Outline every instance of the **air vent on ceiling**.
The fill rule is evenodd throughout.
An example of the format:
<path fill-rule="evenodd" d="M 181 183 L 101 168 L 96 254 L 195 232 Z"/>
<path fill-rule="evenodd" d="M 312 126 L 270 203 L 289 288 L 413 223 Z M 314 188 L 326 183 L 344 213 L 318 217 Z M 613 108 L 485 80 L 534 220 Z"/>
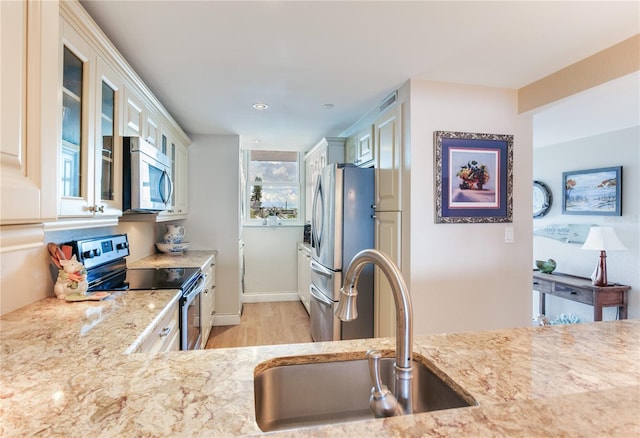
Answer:
<path fill-rule="evenodd" d="M 391 94 L 384 99 L 381 104 L 379 108 L 380 113 L 384 112 L 384 111 L 397 102 L 398 95 L 397 90 Z"/>

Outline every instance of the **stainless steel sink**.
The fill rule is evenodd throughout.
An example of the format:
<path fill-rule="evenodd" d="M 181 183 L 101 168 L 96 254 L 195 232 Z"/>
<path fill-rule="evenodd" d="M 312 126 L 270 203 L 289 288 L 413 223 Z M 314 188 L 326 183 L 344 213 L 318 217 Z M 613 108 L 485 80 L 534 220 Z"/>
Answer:
<path fill-rule="evenodd" d="M 342 360 L 335 356 L 302 356 L 295 358 L 282 358 L 257 366 L 254 375 L 254 384 L 256 421 L 261 430 L 266 432 L 308 426 L 374 418 L 369 407 L 369 398 L 372 385 L 367 360 L 362 353 L 362 359 L 350 360 Z M 476 405 L 477 403 L 469 394 L 452 382 L 447 382 L 431 370 L 436 368 L 423 356 L 413 355 L 413 411 L 417 413 Z M 393 393 L 394 380 L 394 359 L 392 351 L 387 351 L 381 361 L 381 373 L 383 381 Z"/>

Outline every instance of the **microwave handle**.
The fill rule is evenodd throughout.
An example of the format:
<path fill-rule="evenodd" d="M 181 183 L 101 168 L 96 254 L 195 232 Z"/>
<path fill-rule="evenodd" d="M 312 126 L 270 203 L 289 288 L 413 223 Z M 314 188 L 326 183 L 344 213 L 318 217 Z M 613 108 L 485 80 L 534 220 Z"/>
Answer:
<path fill-rule="evenodd" d="M 173 192 L 173 183 L 168 172 L 163 170 L 163 174 L 161 178 L 161 193 L 162 201 L 166 204 L 170 201 L 172 192 Z M 166 188 L 164 187 L 168 187 L 168 192 L 167 197 L 163 196 L 164 192 L 163 188 Z"/>

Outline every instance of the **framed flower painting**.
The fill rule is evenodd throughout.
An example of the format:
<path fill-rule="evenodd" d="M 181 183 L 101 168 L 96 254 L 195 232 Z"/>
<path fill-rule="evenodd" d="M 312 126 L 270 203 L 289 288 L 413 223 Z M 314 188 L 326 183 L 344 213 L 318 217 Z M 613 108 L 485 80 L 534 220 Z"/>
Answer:
<path fill-rule="evenodd" d="M 435 131 L 434 136 L 436 170 L 435 175 L 436 199 L 435 223 L 509 223 L 513 221 L 513 135 Z"/>

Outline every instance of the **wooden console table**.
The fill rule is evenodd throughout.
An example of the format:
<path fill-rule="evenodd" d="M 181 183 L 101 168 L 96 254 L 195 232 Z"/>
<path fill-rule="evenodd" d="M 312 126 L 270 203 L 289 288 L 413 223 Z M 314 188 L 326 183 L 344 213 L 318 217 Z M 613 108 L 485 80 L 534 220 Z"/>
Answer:
<path fill-rule="evenodd" d="M 594 310 L 594 321 L 602 321 L 602 307 L 618 307 L 619 311 L 619 319 L 627 319 L 627 292 L 632 287 L 622 285 L 614 284 L 602 287 L 593 285 L 590 279 L 566 274 L 558 273 L 547 274 L 537 271 L 533 271 L 533 289 L 539 291 L 540 297 L 539 311 L 543 316 L 545 313 L 545 298 L 546 294 L 593 306 Z"/>

